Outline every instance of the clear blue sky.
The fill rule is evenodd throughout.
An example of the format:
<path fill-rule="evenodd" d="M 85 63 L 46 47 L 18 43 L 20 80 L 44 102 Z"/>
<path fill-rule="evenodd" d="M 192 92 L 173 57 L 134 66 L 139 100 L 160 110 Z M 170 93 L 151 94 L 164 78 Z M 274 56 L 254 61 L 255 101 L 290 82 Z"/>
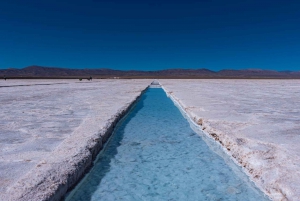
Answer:
<path fill-rule="evenodd" d="M 99 68 L 153 70 L 172 68 L 207 68 L 212 70 L 229 69 L 244 69 L 251 68 L 300 71 L 300 0 L 205 0 L 201 1 L 187 0 L 180 1 L 146 0 L 26 0 L 1 0 L 0 5 L 0 68 L 21 68 L 32 65 L 74 68 Z"/>

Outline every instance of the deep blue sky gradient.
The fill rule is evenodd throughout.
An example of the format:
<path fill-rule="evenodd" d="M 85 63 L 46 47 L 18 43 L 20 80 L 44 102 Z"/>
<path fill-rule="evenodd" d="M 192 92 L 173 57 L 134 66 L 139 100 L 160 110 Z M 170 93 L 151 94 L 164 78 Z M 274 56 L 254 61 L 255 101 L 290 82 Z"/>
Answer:
<path fill-rule="evenodd" d="M 127 70 L 131 69 L 146 70 L 154 70 L 172 68 L 207 68 L 212 70 L 229 69 L 246 69 L 251 68 L 300 71 L 300 1 L 292 0 L 242 0 L 210 0 L 196 1 L 192 0 L 178 1 L 171 1 L 147 0 L 143 1 L 131 0 L 39 0 L 2 0 L 0 4 L 0 68 L 21 68 L 31 65 L 35 65 L 74 68 L 107 68 Z"/>

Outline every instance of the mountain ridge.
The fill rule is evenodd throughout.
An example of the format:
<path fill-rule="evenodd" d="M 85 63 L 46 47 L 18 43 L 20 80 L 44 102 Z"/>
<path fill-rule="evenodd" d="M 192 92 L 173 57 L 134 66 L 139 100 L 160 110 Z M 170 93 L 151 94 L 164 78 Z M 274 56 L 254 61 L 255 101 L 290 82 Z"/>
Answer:
<path fill-rule="evenodd" d="M 91 76 L 95 78 L 111 78 L 115 77 L 124 78 L 192 78 L 203 78 L 201 79 L 210 78 L 233 78 L 246 79 L 250 78 L 257 79 L 261 78 L 280 79 L 300 79 L 300 71 L 276 71 L 272 70 L 252 69 L 235 70 L 229 69 L 225 69 L 218 71 L 214 71 L 207 69 L 203 68 L 197 69 L 182 69 L 178 68 L 161 70 L 152 71 L 130 70 L 115 70 L 106 68 L 92 69 L 74 69 L 54 67 L 46 67 L 34 65 L 19 69 L 12 68 L 4 69 L 0 69 L 0 78 L 4 77 L 11 78 L 83 78 Z"/>

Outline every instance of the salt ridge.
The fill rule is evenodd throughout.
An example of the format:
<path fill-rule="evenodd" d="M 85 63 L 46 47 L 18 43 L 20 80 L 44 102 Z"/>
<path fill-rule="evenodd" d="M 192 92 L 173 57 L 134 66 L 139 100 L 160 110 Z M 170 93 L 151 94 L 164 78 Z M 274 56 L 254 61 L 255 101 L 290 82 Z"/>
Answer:
<path fill-rule="evenodd" d="M 201 100 L 197 94 L 203 96 L 207 95 L 201 91 L 197 91 L 196 84 L 198 88 L 202 85 L 216 86 L 220 87 L 220 83 L 224 85 L 232 84 L 236 81 L 221 80 L 212 80 L 206 81 L 200 80 L 181 80 L 179 83 L 178 80 L 160 80 L 162 87 L 172 100 L 181 107 L 181 108 L 194 123 L 203 130 L 206 135 L 212 138 L 223 147 L 224 151 L 231 156 L 234 161 L 243 168 L 245 172 L 258 187 L 273 200 L 299 200 L 300 196 L 298 187 L 300 183 L 299 166 L 299 156 L 292 154 L 291 150 L 288 150 L 279 144 L 268 142 L 268 136 L 264 136 L 265 141 L 256 139 L 256 135 L 249 135 L 236 134 L 232 132 L 235 127 L 241 128 L 250 126 L 251 122 L 243 121 L 230 122 L 233 118 L 229 119 L 225 116 L 221 118 L 217 115 L 218 110 L 213 110 L 209 105 L 213 107 L 217 104 L 206 100 Z M 256 81 L 237 81 L 241 84 L 252 83 Z M 221 100 L 224 95 L 229 96 L 225 93 L 217 96 Z M 226 91 L 225 86 L 220 88 Z M 294 81 L 294 84 L 298 85 L 297 81 Z M 191 90 L 185 90 L 188 86 Z M 229 116 L 233 114 L 227 111 Z M 259 122 L 255 122 L 257 125 Z M 215 90 L 213 93 L 216 94 Z"/>

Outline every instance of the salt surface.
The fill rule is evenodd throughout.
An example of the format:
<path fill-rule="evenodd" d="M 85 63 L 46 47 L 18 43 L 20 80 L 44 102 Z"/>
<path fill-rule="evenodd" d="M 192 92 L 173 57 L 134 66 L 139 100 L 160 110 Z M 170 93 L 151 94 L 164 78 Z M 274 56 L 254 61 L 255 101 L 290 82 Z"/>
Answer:
<path fill-rule="evenodd" d="M 300 148 L 299 144 L 300 140 L 300 109 L 298 105 L 300 98 L 300 80 L 160 80 L 160 82 L 167 93 L 180 104 L 194 122 L 201 126 L 204 131 L 222 145 L 228 154 L 232 156 L 235 161 L 243 167 L 245 171 L 256 184 L 268 195 L 275 200 L 300 200 Z"/>
<path fill-rule="evenodd" d="M 113 135 L 99 156 L 93 168 L 68 196 L 66 201 L 115 201 L 119 200 L 138 201 L 158 201 L 171 200 L 194 201 L 198 200 L 205 201 L 227 200 L 256 201 L 265 201 L 270 200 L 257 190 L 242 171 L 227 157 L 220 157 L 221 149 L 213 141 L 209 143 L 204 135 L 199 136 L 191 129 L 190 125 L 166 95 L 162 89 L 152 88 L 145 92 L 133 109 L 118 126 Z"/>
<path fill-rule="evenodd" d="M 151 80 L 93 80 L 93 82 L 73 80 L 0 80 L 0 87 L 0 158 L 0 200 L 42 200 L 51 197 L 55 191 L 70 182 L 66 175 L 73 173 L 80 177 L 82 173 L 78 171 L 91 160 L 91 150 L 99 140 L 105 140 L 107 130 L 118 116 L 130 105 L 151 82 Z"/>

